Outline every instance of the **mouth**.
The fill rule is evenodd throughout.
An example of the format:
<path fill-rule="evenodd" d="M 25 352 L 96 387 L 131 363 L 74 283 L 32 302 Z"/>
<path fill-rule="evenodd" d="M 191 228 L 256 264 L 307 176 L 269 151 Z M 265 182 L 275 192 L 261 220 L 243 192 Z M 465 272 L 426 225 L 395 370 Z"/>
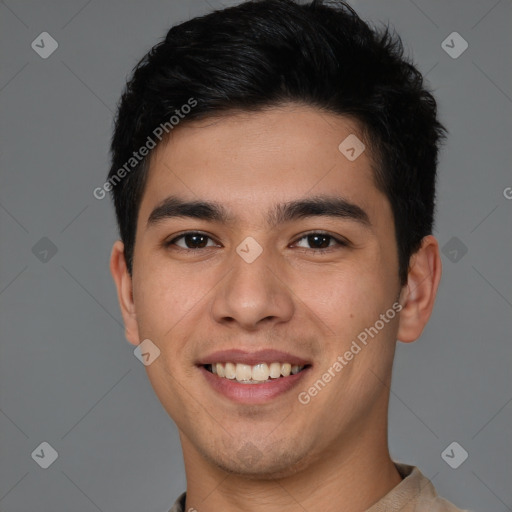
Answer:
<path fill-rule="evenodd" d="M 213 391 L 215 396 L 224 400 L 226 399 L 239 405 L 262 405 L 273 402 L 279 397 L 290 397 L 290 392 L 299 385 L 311 370 L 312 364 L 296 365 L 276 361 L 272 363 L 260 363 L 252 365 L 237 363 L 214 363 L 202 364 L 197 366 L 203 376 L 208 387 Z M 297 402 L 293 397 L 292 402 Z"/>
<path fill-rule="evenodd" d="M 285 395 L 310 373 L 313 362 L 291 353 L 268 348 L 253 352 L 248 352 L 240 349 L 220 350 L 204 357 L 196 362 L 196 366 L 200 371 L 206 383 L 213 391 L 216 397 L 226 398 L 239 404 L 264 404 L 281 395 Z"/>
<path fill-rule="evenodd" d="M 219 378 L 238 382 L 236 383 L 254 385 L 268 383 L 289 377 L 291 375 L 297 375 L 312 366 L 309 364 L 301 365 L 293 364 L 286 362 L 282 363 L 277 361 L 268 364 L 264 362 L 253 365 L 229 362 L 223 363 L 220 362 L 202 365 L 205 370 Z"/>

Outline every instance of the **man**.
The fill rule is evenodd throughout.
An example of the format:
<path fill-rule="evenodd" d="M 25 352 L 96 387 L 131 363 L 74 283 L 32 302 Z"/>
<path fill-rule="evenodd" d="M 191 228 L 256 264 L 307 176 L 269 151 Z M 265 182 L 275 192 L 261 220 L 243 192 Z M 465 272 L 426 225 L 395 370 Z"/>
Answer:
<path fill-rule="evenodd" d="M 418 339 L 431 314 L 441 274 L 438 244 L 432 233 L 438 148 L 444 134 L 432 95 L 425 89 L 420 73 L 403 57 L 399 38 L 370 29 L 347 4 L 326 6 L 317 0 L 302 6 L 290 0 L 266 0 L 246 3 L 185 22 L 171 30 L 137 65 L 120 102 L 112 144 L 112 165 L 105 189 L 112 190 L 121 237 L 114 246 L 110 262 L 129 341 L 143 352 L 148 376 L 160 401 L 179 429 L 188 486 L 170 511 L 323 511 L 460 511 L 439 496 L 417 468 L 391 460 L 387 442 L 387 408 L 396 340 L 407 343 Z"/>

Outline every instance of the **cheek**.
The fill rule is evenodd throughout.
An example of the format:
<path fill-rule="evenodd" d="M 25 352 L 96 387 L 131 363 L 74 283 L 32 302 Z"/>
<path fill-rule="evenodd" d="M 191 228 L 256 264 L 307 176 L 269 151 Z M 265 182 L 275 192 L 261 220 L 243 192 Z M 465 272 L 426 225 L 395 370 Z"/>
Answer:
<path fill-rule="evenodd" d="M 205 298 L 206 293 L 209 288 L 204 279 L 205 275 L 199 272 L 189 276 L 179 270 L 170 266 L 152 264 L 148 258 L 146 263 L 140 266 L 134 274 L 134 299 L 140 335 L 153 339 L 163 341 L 170 336 L 174 328 L 181 322 L 188 312 L 193 312 L 194 308 L 200 307 L 201 300 Z"/>
<path fill-rule="evenodd" d="M 368 258 L 353 259 L 342 266 L 326 268 L 315 272 L 302 272 L 295 278 L 295 282 L 290 286 L 307 307 L 315 313 L 330 331 L 344 336 L 357 334 L 360 330 L 375 322 L 383 312 L 391 306 L 390 299 L 392 295 L 389 280 L 386 276 L 385 268 L 379 257 L 372 260 Z"/>

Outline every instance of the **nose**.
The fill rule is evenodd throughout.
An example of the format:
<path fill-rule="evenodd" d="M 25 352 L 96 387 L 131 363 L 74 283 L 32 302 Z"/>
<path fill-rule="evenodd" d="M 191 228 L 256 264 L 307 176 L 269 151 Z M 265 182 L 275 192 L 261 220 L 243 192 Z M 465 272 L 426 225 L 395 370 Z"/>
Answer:
<path fill-rule="evenodd" d="M 227 324 L 237 324 L 242 330 L 253 331 L 258 329 L 265 324 L 276 324 L 289 321 L 294 312 L 293 293 L 286 284 L 286 271 L 276 261 L 269 252 L 264 250 L 253 262 L 247 262 L 235 252 L 229 262 L 231 270 L 221 282 L 214 297 L 211 312 L 216 322 Z"/>

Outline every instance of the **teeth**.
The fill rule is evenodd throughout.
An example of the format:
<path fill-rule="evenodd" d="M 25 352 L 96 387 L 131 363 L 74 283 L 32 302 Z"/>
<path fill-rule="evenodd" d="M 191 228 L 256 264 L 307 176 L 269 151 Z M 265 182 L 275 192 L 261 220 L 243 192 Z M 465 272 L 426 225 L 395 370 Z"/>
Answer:
<path fill-rule="evenodd" d="M 225 377 L 231 380 L 235 379 L 236 377 L 236 366 L 232 363 L 226 363 L 225 368 Z M 217 371 L 221 365 L 220 363 L 217 363 Z"/>
<path fill-rule="evenodd" d="M 237 364 L 236 367 L 236 380 L 241 381 L 251 380 L 252 376 L 252 372 L 251 367 L 250 365 L 241 364 Z"/>
<path fill-rule="evenodd" d="M 280 377 L 281 373 L 281 364 L 279 363 L 271 363 L 270 368 L 270 377 L 275 379 L 276 378 Z"/>
<path fill-rule="evenodd" d="M 212 365 L 212 371 L 215 366 L 216 370 L 216 374 L 217 373 L 219 377 L 225 377 L 226 375 L 225 370 L 223 365 L 219 363 Z"/>
<path fill-rule="evenodd" d="M 231 380 L 235 379 L 239 382 L 248 383 L 256 383 L 268 381 L 270 379 L 276 379 L 282 376 L 287 377 L 291 374 L 293 375 L 299 373 L 305 366 L 293 365 L 286 363 L 273 362 L 269 365 L 263 363 L 257 364 L 253 366 L 244 364 L 224 363 L 215 363 L 210 365 L 211 372 L 222 378 L 227 378 Z"/>
<path fill-rule="evenodd" d="M 269 379 L 270 374 L 270 370 L 267 364 L 263 363 L 259 364 L 252 367 L 252 373 L 251 371 L 252 380 L 259 381 L 265 381 Z"/>

